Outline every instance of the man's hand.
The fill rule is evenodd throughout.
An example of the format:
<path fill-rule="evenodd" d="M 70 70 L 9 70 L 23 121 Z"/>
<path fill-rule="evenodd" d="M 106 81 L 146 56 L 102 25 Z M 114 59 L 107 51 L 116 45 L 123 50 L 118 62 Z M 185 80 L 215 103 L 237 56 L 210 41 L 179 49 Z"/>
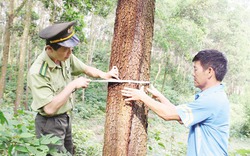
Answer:
<path fill-rule="evenodd" d="M 127 102 L 134 100 L 141 100 L 143 96 L 143 95 L 147 94 L 144 92 L 144 87 L 143 85 L 140 89 L 141 90 L 126 87 L 125 86 L 123 90 L 121 90 L 123 96 L 127 97 L 129 97 L 124 100 Z"/>
<path fill-rule="evenodd" d="M 148 91 L 152 94 L 153 98 L 159 99 L 159 98 L 162 94 L 152 85 L 150 85 L 150 88 L 147 88 L 147 92 Z"/>
<path fill-rule="evenodd" d="M 91 80 L 83 77 L 80 77 L 72 81 L 58 94 L 53 97 L 52 101 L 47 104 L 43 107 L 44 112 L 48 115 L 51 116 L 55 114 L 58 109 L 64 105 L 67 101 L 72 93 L 77 89 L 80 88 L 84 88 L 88 87 L 88 85 Z"/>
<path fill-rule="evenodd" d="M 83 88 L 87 88 L 89 84 L 89 82 L 92 80 L 82 77 L 80 77 L 76 79 L 71 82 L 75 89 Z"/>
<path fill-rule="evenodd" d="M 111 78 L 119 79 L 119 72 L 117 67 L 115 66 L 113 66 L 111 70 L 108 72 L 107 71 L 107 75 L 106 79 L 113 79 Z"/>

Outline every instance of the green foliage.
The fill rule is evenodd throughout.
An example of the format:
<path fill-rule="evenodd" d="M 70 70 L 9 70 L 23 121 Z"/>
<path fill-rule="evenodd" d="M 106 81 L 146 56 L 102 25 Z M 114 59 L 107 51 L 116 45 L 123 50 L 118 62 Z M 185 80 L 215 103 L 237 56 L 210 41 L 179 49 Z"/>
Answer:
<path fill-rule="evenodd" d="M 3 113 L 3 112 L 0 111 L 0 121 L 2 125 L 6 123 L 7 125 L 8 123 L 8 122 Z"/>
<path fill-rule="evenodd" d="M 19 111 L 17 116 L 7 119 L 2 111 L 0 111 L 1 126 L 0 127 L 0 155 L 35 155 L 46 156 L 46 154 L 51 153 L 56 153 L 56 149 L 49 149 L 48 146 L 50 144 L 60 145 L 60 139 L 51 135 L 47 135 L 42 137 L 39 139 L 36 138 L 34 134 L 35 134 L 34 129 L 34 123 L 33 114 L 28 113 L 30 112 Z M 6 115 L 11 116 L 11 113 Z"/>
<path fill-rule="evenodd" d="M 234 152 L 230 152 L 229 155 L 230 156 L 249 156 L 250 154 L 250 150 L 243 149 L 239 149 Z"/>
<path fill-rule="evenodd" d="M 96 140 L 96 137 L 94 132 L 89 129 L 86 124 L 84 120 L 76 120 L 78 121 L 73 121 L 74 123 L 72 124 L 73 132 L 74 143 L 76 148 L 75 149 L 75 155 L 78 156 L 97 156 L 101 155 L 102 151 L 102 144 Z M 94 123 L 92 123 L 92 126 L 94 126 Z"/>
<path fill-rule="evenodd" d="M 30 36 L 34 35 L 34 34 L 38 35 L 36 34 L 37 24 L 35 22 L 39 19 L 39 15 L 36 12 L 32 11 L 31 16 L 31 26 L 30 24 L 29 32 Z M 22 22 L 16 22 L 18 23 L 14 23 L 14 25 L 11 30 L 16 33 L 17 33 L 19 37 L 21 37 L 23 33 L 24 28 L 24 24 L 26 23 Z M 25 10 L 21 10 L 19 13 L 19 16 L 17 17 L 19 21 L 23 21 L 25 20 L 25 16 L 26 12 Z"/>
<path fill-rule="evenodd" d="M 111 42 L 109 40 L 105 41 L 103 41 L 100 39 L 95 39 L 95 45 L 94 49 L 91 49 L 91 45 L 92 46 L 89 40 L 86 40 L 86 42 L 74 48 L 74 54 L 81 60 L 87 64 L 95 67 L 103 71 L 107 71 L 108 69 L 109 62 L 111 50 L 110 47 Z M 93 52 L 92 57 L 89 56 L 91 52 L 92 54 Z"/>
<path fill-rule="evenodd" d="M 188 138 L 186 137 L 178 135 L 181 133 L 184 133 L 180 131 L 185 131 L 185 129 L 183 126 L 173 122 L 167 122 L 163 120 L 156 115 L 150 113 L 149 123 L 148 132 L 148 155 L 163 155 L 167 156 L 174 155 L 185 155 L 186 153 L 186 142 L 185 138 Z"/>
<path fill-rule="evenodd" d="M 154 41 L 161 47 L 166 51 L 175 51 L 175 54 L 187 54 L 191 52 L 190 49 L 194 50 L 196 49 L 200 49 L 201 40 L 204 35 L 204 25 L 208 22 L 204 19 L 202 11 L 198 9 L 207 2 L 189 0 L 185 1 L 177 0 L 179 1 L 167 1 L 157 2 L 156 13 L 156 21 L 157 25 L 155 28 Z M 167 11 L 166 8 L 170 8 Z"/>
<path fill-rule="evenodd" d="M 242 101 L 244 107 L 245 117 L 245 121 L 241 128 L 240 133 L 248 137 L 250 137 L 250 107 L 248 99 L 250 94 L 250 93 L 249 89 L 245 94 L 244 99 L 243 97 L 244 101 Z"/>
<path fill-rule="evenodd" d="M 41 1 L 44 5 L 46 8 L 50 8 L 52 10 L 57 10 L 51 13 L 52 15 L 50 21 L 54 22 L 57 21 L 73 21 L 71 20 L 77 21 L 77 24 L 75 28 L 76 31 L 82 32 L 82 29 L 86 26 L 85 24 L 84 17 L 90 13 L 93 13 L 100 16 L 105 17 L 114 9 L 116 0 L 104 0 L 100 1 L 84 0 L 63 0 L 61 4 L 56 3 L 52 0 L 41 0 Z M 79 33 L 78 35 L 80 39 L 85 40 L 85 38 L 84 33 Z"/>
<path fill-rule="evenodd" d="M 105 112 L 106 104 L 105 102 L 107 97 L 107 84 L 94 83 L 90 83 L 89 87 L 86 89 L 85 90 L 85 101 L 83 105 L 81 102 L 81 98 L 78 98 L 82 96 L 82 91 L 77 91 L 76 94 L 76 101 L 78 101 L 76 105 L 74 110 L 84 119 L 87 119 L 93 117 L 93 116 L 98 114 L 102 114 Z M 98 95 L 97 93 L 98 91 Z"/>
<path fill-rule="evenodd" d="M 162 86 L 158 87 L 163 93 L 165 89 L 169 89 L 166 95 L 171 98 L 171 97 L 176 98 L 181 95 L 188 95 L 194 93 L 193 81 L 191 73 L 191 63 L 193 52 L 197 51 L 201 49 L 202 41 L 205 36 L 206 32 L 205 26 L 208 21 L 204 16 L 204 7 L 207 8 L 210 6 L 209 1 L 200 1 L 190 0 L 184 1 L 179 0 L 175 1 L 164 1 L 156 2 L 156 12 L 155 16 L 156 20 L 154 36 L 154 46 L 159 47 L 159 52 L 155 54 L 153 52 L 151 67 L 151 77 L 156 75 L 160 71 L 159 75 L 154 83 L 157 84 L 162 84 Z M 161 72 L 159 69 L 158 65 L 161 65 Z"/>
<path fill-rule="evenodd" d="M 8 65 L 7 69 L 6 80 L 6 84 L 7 84 L 5 88 L 4 93 L 2 100 L 3 101 L 2 105 L 8 107 L 13 107 L 14 101 L 16 97 L 17 78 L 17 72 L 13 72 L 13 71 L 17 71 L 18 68 L 17 68 L 16 64 L 11 64 L 13 65 Z M 25 99 L 26 100 L 26 82 L 28 80 L 24 79 L 24 94 L 22 96 L 22 101 L 23 103 Z M 29 100 L 25 102 L 30 103 L 31 103 L 31 94 L 29 94 L 27 100 Z M 21 108 L 24 105 L 20 105 Z M 26 75 L 23 76 L 26 77 Z"/>
<path fill-rule="evenodd" d="M 90 12 L 94 12 L 94 14 L 104 17 L 108 17 L 106 16 L 112 11 L 114 7 L 116 7 L 117 0 L 104 0 L 100 1 L 90 0 L 84 0 L 85 4 L 86 2 L 87 7 Z"/>
<path fill-rule="evenodd" d="M 190 73 L 186 73 L 186 75 L 182 74 L 187 71 L 178 71 L 176 65 L 166 59 L 166 64 L 163 66 L 165 66 L 161 71 L 158 77 L 154 82 L 155 87 L 165 95 L 171 102 L 175 104 L 179 104 L 182 102 L 188 102 L 186 97 L 191 96 L 195 91 L 196 90 L 193 84 L 193 80 L 191 75 Z M 157 73 L 158 68 L 152 64 L 151 69 L 151 79 L 155 79 L 154 77 Z M 182 101 L 182 97 L 185 97 L 186 101 Z"/>
<path fill-rule="evenodd" d="M 8 71 L 6 75 L 6 84 L 9 84 L 7 85 L 6 86 L 6 87 L 4 91 L 3 100 L 3 104 L 4 104 L 8 105 L 13 106 L 14 101 L 16 97 L 15 93 L 16 89 L 17 77 L 17 72 L 10 72 L 13 71 L 17 71 L 17 66 L 15 65 L 10 65 L 7 67 L 7 71 Z"/>
<path fill-rule="evenodd" d="M 250 150 L 242 149 L 240 149 L 236 151 L 236 153 L 242 156 L 248 156 L 250 154 Z"/>
<path fill-rule="evenodd" d="M 237 95 L 232 95 L 230 96 L 231 106 L 231 135 L 233 136 L 246 138 L 244 137 L 250 137 L 250 116 L 249 114 L 250 108 L 248 100 L 250 93 L 249 95 L 249 91 L 247 92 L 246 92 L 240 97 Z"/>

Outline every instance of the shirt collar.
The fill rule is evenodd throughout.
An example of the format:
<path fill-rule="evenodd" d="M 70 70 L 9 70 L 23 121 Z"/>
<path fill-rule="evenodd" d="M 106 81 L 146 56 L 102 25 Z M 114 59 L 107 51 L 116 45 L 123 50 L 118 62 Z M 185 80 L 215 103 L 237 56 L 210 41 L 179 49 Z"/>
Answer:
<path fill-rule="evenodd" d="M 42 52 L 44 53 L 45 60 L 48 64 L 49 68 L 53 70 L 53 69 L 57 68 L 61 68 L 61 66 L 56 64 L 55 62 L 51 60 L 51 59 L 46 52 L 47 51 Z"/>
<path fill-rule="evenodd" d="M 214 86 L 207 89 L 203 91 L 201 91 L 195 95 L 195 100 L 202 96 L 215 92 L 223 89 L 224 87 L 224 85 L 223 84 L 219 84 L 219 85 Z"/>

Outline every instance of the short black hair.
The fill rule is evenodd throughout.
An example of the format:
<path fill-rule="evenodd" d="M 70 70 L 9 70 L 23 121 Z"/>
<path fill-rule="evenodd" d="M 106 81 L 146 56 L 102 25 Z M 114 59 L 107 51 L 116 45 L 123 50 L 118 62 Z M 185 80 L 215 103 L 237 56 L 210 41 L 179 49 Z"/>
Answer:
<path fill-rule="evenodd" d="M 227 72 L 227 63 L 228 63 L 227 59 L 223 53 L 217 50 L 210 49 L 212 50 L 203 50 L 198 52 L 194 57 L 192 61 L 192 62 L 199 61 L 200 61 L 201 65 L 204 69 L 208 69 L 210 67 L 214 69 L 216 78 L 218 81 L 222 81 Z"/>
<path fill-rule="evenodd" d="M 62 46 L 56 43 L 50 43 L 47 39 L 46 41 L 46 45 L 50 45 L 55 51 L 59 49 L 59 48 Z"/>

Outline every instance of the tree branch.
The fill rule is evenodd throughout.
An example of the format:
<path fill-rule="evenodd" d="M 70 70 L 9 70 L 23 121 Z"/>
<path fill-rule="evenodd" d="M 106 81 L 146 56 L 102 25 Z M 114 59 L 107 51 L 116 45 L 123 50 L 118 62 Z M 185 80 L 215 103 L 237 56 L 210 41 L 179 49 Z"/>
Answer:
<path fill-rule="evenodd" d="M 24 6 L 27 1 L 28 0 L 24 0 L 20 5 L 14 12 L 14 17 L 17 15 Z"/>

